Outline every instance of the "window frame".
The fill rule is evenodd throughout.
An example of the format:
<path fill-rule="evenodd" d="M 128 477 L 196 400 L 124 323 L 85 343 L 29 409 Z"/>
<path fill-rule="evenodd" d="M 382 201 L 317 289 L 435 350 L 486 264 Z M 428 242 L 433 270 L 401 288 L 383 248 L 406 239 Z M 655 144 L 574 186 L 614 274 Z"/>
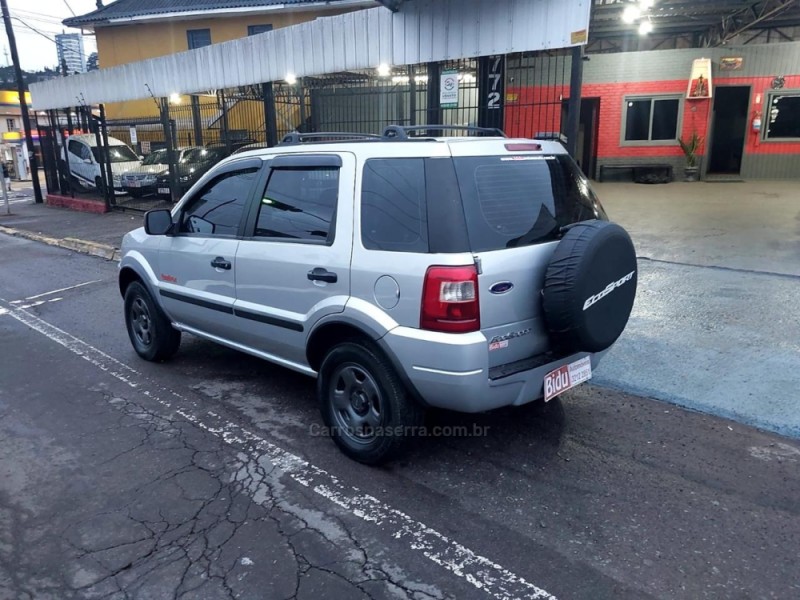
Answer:
<path fill-rule="evenodd" d="M 620 131 L 620 147 L 643 147 L 666 146 L 679 146 L 679 139 L 681 135 L 685 100 L 683 94 L 678 93 L 646 94 L 627 95 L 623 97 L 623 101 Z M 652 135 L 654 112 L 654 102 L 658 100 L 678 100 L 678 111 L 676 119 L 676 136 L 674 140 L 654 140 L 650 139 Z M 650 112 L 648 140 L 626 140 L 628 108 L 628 104 L 633 101 L 641 101 L 644 100 L 650 100 Z"/>
<path fill-rule="evenodd" d="M 773 99 L 777 96 L 789 96 L 800 97 L 800 88 L 789 89 L 771 90 L 766 93 L 764 108 L 762 116 L 762 128 L 760 140 L 765 143 L 775 144 L 788 143 L 796 143 L 800 142 L 800 137 L 790 137 L 772 138 L 768 136 L 769 122 L 769 113 L 771 109 Z M 748 127 L 751 125 L 748 122 Z"/>
<path fill-rule="evenodd" d="M 196 29 L 187 29 L 186 32 L 187 46 L 188 50 L 193 50 L 209 46 L 213 44 L 212 34 L 210 28 L 200 28 Z M 202 45 L 193 45 L 192 42 L 193 34 L 201 32 L 208 32 L 208 37 L 209 43 Z"/>
<path fill-rule="evenodd" d="M 172 235 L 176 237 L 186 237 L 224 239 L 242 239 L 245 225 L 248 219 L 254 198 L 258 196 L 257 190 L 259 189 L 264 178 L 264 160 L 251 158 L 228 163 L 218 170 L 213 170 L 204 176 L 205 180 L 201 188 L 196 192 L 185 197 L 176 209 L 175 215 L 176 230 Z M 223 176 L 239 171 L 244 171 L 257 168 L 255 182 L 248 195 L 245 199 L 243 211 L 235 235 L 225 234 L 211 234 L 180 231 L 188 206 L 218 180 Z"/>
<path fill-rule="evenodd" d="M 244 228 L 242 240 L 266 243 L 276 243 L 299 244 L 330 247 L 336 243 L 337 235 L 338 215 L 340 211 L 343 161 L 340 154 L 322 154 L 318 155 L 296 154 L 270 156 L 266 162 L 262 179 L 258 184 L 257 192 L 253 196 L 248 216 Z M 255 236 L 255 231 L 264 194 L 274 171 L 281 170 L 307 170 L 316 168 L 321 169 L 335 169 L 339 170 L 336 205 L 332 215 L 328 237 L 324 240 L 287 238 L 283 237 Z"/>

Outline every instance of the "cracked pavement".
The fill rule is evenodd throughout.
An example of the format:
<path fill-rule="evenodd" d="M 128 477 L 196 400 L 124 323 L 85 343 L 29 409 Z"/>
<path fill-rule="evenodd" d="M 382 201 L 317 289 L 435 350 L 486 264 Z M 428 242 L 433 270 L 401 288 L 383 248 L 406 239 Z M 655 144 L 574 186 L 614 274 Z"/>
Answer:
<path fill-rule="evenodd" d="M 560 598 L 797 598 L 800 594 L 800 449 L 796 441 L 621 392 L 585 386 L 553 403 L 480 415 L 431 414 L 431 424 L 489 427 L 487 437 L 421 439 L 405 459 L 376 470 L 346 460 L 328 439 L 310 434 L 312 424 L 320 425 L 312 380 L 227 349 L 186 336 L 176 360 L 163 364 L 144 363 L 135 356 L 126 338 L 114 264 L 0 235 L 0 310 L 15 311 L 13 301 L 92 280 L 96 283 L 62 293 L 26 310 L 26 321 L 0 313 L 0 599 L 125 598 L 316 598 L 513 598 L 498 586 L 482 588 L 457 571 L 470 568 L 469 560 L 456 561 L 446 552 L 456 544 Z M 438 547 L 415 529 L 421 523 L 452 545 Z M 486 581 L 497 581 L 496 572 L 478 566 Z M 358 505 L 351 488 L 375 502 Z M 399 528 L 384 514 L 401 514 Z"/>

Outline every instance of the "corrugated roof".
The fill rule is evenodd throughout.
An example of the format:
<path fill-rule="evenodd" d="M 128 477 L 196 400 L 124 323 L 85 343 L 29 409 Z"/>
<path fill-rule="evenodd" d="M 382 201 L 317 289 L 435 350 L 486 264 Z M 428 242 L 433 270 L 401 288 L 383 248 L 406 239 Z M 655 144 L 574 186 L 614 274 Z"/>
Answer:
<path fill-rule="evenodd" d="M 116 0 L 116 1 L 90 13 L 69 18 L 63 21 L 64 26 L 73 27 L 102 24 L 112 20 L 186 12 L 192 13 L 230 9 L 262 8 L 298 5 L 325 4 L 332 5 L 352 3 L 352 0 Z"/>

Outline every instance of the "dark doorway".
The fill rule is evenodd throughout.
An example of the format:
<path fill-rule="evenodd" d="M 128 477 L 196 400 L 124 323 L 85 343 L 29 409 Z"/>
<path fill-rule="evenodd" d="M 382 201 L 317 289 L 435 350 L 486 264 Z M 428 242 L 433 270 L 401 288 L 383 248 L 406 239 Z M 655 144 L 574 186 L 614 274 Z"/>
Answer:
<path fill-rule="evenodd" d="M 575 160 L 587 177 L 595 179 L 599 125 L 600 98 L 582 98 L 579 127 L 579 133 L 576 148 Z M 563 100 L 562 105 L 562 118 L 561 122 L 562 134 L 566 135 L 566 125 L 568 121 L 568 100 Z"/>
<path fill-rule="evenodd" d="M 747 86 L 725 86 L 714 89 L 714 98 L 709 160 L 707 173 L 740 174 L 743 153 L 748 124 L 748 111 L 751 88 Z"/>

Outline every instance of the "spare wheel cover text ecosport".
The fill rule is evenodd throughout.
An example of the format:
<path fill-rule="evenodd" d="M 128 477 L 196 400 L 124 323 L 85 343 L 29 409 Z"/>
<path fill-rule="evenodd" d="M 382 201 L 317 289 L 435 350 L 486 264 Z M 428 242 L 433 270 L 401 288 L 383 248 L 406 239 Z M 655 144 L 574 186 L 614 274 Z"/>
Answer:
<path fill-rule="evenodd" d="M 634 302 L 637 283 L 637 264 L 634 246 L 628 233 L 620 226 L 612 222 L 592 220 L 576 224 L 568 230 L 556 248 L 547 269 L 543 291 L 543 308 L 547 327 L 556 347 L 563 352 L 597 352 L 607 349 L 618 339 L 627 324 Z"/>

